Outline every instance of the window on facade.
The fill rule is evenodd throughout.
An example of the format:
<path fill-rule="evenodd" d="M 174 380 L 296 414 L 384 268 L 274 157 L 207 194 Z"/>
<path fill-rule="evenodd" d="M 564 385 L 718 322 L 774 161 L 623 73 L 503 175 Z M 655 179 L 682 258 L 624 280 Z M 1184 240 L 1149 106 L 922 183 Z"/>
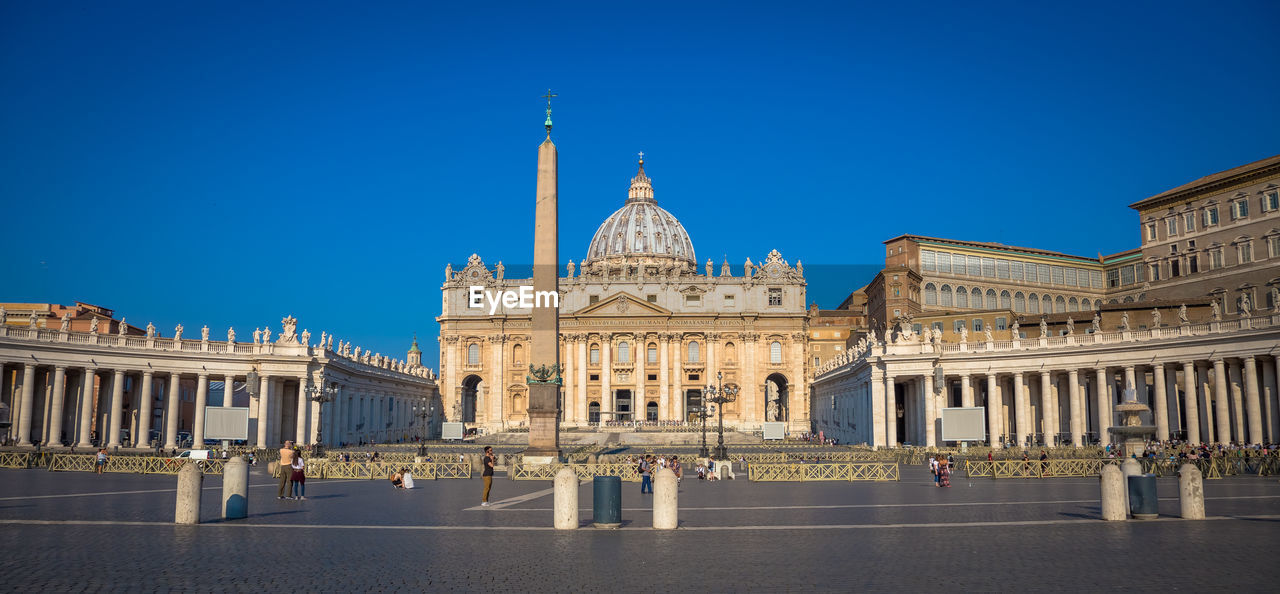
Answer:
<path fill-rule="evenodd" d="M 1180 276 L 1180 260 L 1175 259 L 1169 261 L 1170 267 L 1170 277 L 1176 277 Z"/>
<path fill-rule="evenodd" d="M 959 334 L 966 326 L 966 321 L 962 319 L 953 320 L 953 333 Z"/>
<path fill-rule="evenodd" d="M 993 288 L 986 291 L 985 299 L 986 307 L 994 309 L 998 307 L 997 303 L 997 297 L 996 293 Z"/>
<path fill-rule="evenodd" d="M 1037 265 L 1038 275 L 1038 282 L 1043 283 L 1049 283 L 1051 279 L 1050 265 L 1039 264 L 1041 265 Z"/>
<path fill-rule="evenodd" d="M 984 308 L 982 293 L 980 289 L 975 287 L 973 288 L 971 293 L 972 307 L 978 309 Z"/>
<path fill-rule="evenodd" d="M 937 253 L 936 256 L 937 262 L 936 266 L 939 273 L 951 273 L 952 269 L 952 258 L 950 254 L 944 253 Z"/>
<path fill-rule="evenodd" d="M 1172 217 L 1167 220 L 1167 231 L 1168 235 L 1172 236 L 1177 234 L 1178 221 L 1177 217 Z"/>
<path fill-rule="evenodd" d="M 596 344 L 591 344 L 589 351 L 590 351 L 589 358 L 591 364 L 600 364 L 600 347 Z"/>
<path fill-rule="evenodd" d="M 931 283 L 925 285 L 924 294 L 924 301 L 926 305 L 937 305 L 938 301 L 937 287 Z"/>
<path fill-rule="evenodd" d="M 1071 297 L 1067 302 L 1067 311 L 1072 312 L 1079 311 L 1079 303 L 1076 297 Z"/>
<path fill-rule="evenodd" d="M 1132 266 L 1125 266 L 1120 268 L 1120 285 L 1130 285 L 1135 282 L 1134 267 Z"/>
<path fill-rule="evenodd" d="M 694 294 L 685 295 L 685 304 L 688 306 L 697 306 L 701 304 L 701 296 Z"/>
<path fill-rule="evenodd" d="M 1022 292 L 1018 292 L 1014 294 L 1013 307 L 1014 311 L 1017 312 L 1022 313 L 1026 311 L 1026 304 L 1025 297 Z"/>
<path fill-rule="evenodd" d="M 782 288 L 768 288 L 768 306 L 782 306 Z"/>
<path fill-rule="evenodd" d="M 1024 264 L 1021 262 L 1014 261 L 1010 263 L 1010 277 L 1015 280 L 1023 280 L 1024 276 Z"/>
<path fill-rule="evenodd" d="M 995 330 L 1002 331 L 1007 329 L 1007 319 L 1004 317 L 995 317 Z"/>
<path fill-rule="evenodd" d="M 951 306 L 953 301 L 952 298 L 953 293 L 951 287 L 948 285 L 943 285 L 940 292 L 940 297 L 939 304 L 943 306 Z"/>
<path fill-rule="evenodd" d="M 650 343 L 647 347 L 646 359 L 648 363 L 658 363 L 658 350 L 656 344 Z"/>
<path fill-rule="evenodd" d="M 1091 271 L 1090 274 L 1091 286 L 1094 288 L 1103 288 L 1102 273 L 1101 271 Z"/>
<path fill-rule="evenodd" d="M 937 332 L 941 333 L 943 330 L 943 323 L 939 321 L 931 324 L 932 329 Z"/>
<path fill-rule="evenodd" d="M 982 273 L 981 268 L 981 262 L 979 256 L 968 256 L 968 262 L 967 271 L 970 276 L 981 276 Z"/>
<path fill-rule="evenodd" d="M 1280 257 L 1280 236 L 1274 236 L 1267 239 L 1269 257 L 1273 258 Z"/>
<path fill-rule="evenodd" d="M 1092 309 L 1091 300 L 1086 298 L 1081 301 L 1081 309 L 1087 311 Z"/>
<path fill-rule="evenodd" d="M 997 261 L 997 278 L 1004 279 L 1010 279 L 1010 262 L 1007 260 L 1001 259 Z"/>
<path fill-rule="evenodd" d="M 736 295 L 724 295 L 724 305 L 727 307 L 734 307 L 736 303 Z"/>
<path fill-rule="evenodd" d="M 958 287 L 955 292 L 955 303 L 956 307 L 964 308 L 968 308 L 968 291 L 962 287 Z"/>
<path fill-rule="evenodd" d="M 994 278 L 996 275 L 996 261 L 992 258 L 981 258 L 982 274 L 985 277 Z"/>
<path fill-rule="evenodd" d="M 698 342 L 694 341 L 689 343 L 688 348 L 688 360 L 695 363 L 700 361 L 700 346 Z"/>
<path fill-rule="evenodd" d="M 984 328 L 984 324 L 982 318 L 974 318 L 972 321 L 972 332 L 982 332 Z"/>
<path fill-rule="evenodd" d="M 1147 279 L 1144 278 L 1145 272 L 1145 266 L 1138 264 L 1134 264 L 1134 271 L 1136 279 L 1136 282 L 1140 283 Z"/>
<path fill-rule="evenodd" d="M 1198 257 L 1195 255 L 1190 255 L 1187 260 L 1188 264 L 1188 273 L 1194 273 L 1198 272 Z"/>
<path fill-rule="evenodd" d="M 1029 310 L 1029 313 L 1040 313 L 1040 305 L 1039 296 L 1032 292 L 1029 296 L 1029 301 L 1027 305 L 1027 309 Z"/>
<path fill-rule="evenodd" d="M 919 335 L 922 331 L 922 325 L 919 323 L 914 323 L 912 326 L 912 332 L 917 335 Z"/>
<path fill-rule="evenodd" d="M 467 365 L 480 365 L 480 348 L 478 344 L 473 343 L 468 345 L 467 350 Z"/>
<path fill-rule="evenodd" d="M 782 344 L 778 341 L 772 341 L 770 345 L 770 363 L 782 363 Z"/>
<path fill-rule="evenodd" d="M 1120 269 L 1112 269 L 1107 271 L 1107 286 L 1111 288 L 1120 287 Z"/>
<path fill-rule="evenodd" d="M 657 295 L 655 294 L 650 294 L 645 296 L 648 303 L 657 303 Z"/>
<path fill-rule="evenodd" d="M 1203 210 L 1203 220 L 1206 227 L 1219 224 L 1219 220 L 1217 207 L 1208 207 Z"/>
<path fill-rule="evenodd" d="M 921 257 L 922 269 L 926 272 L 932 272 L 936 271 L 936 253 L 928 250 L 922 250 Z"/>
<path fill-rule="evenodd" d="M 1188 213 L 1184 215 L 1183 220 L 1184 230 L 1189 233 L 1195 231 L 1195 217 L 1193 213 Z"/>
<path fill-rule="evenodd" d="M 1059 266 L 1053 266 L 1051 269 L 1051 281 L 1053 284 L 1060 285 L 1064 284 L 1065 271 L 1063 267 Z"/>
<path fill-rule="evenodd" d="M 1245 218 L 1248 216 L 1248 203 L 1246 199 L 1241 199 L 1231 203 L 1231 212 L 1233 220 Z"/>
<path fill-rule="evenodd" d="M 1076 286 L 1078 284 L 1077 275 L 1077 269 L 1073 268 L 1065 268 L 1064 271 L 1065 280 L 1065 284 L 1072 286 Z"/>
<path fill-rule="evenodd" d="M 1160 280 L 1160 263 L 1154 263 L 1149 265 L 1150 275 L 1151 280 Z"/>
<path fill-rule="evenodd" d="M 619 343 L 617 347 L 617 362 L 624 363 L 630 362 L 629 343 L 624 341 Z"/>
<path fill-rule="evenodd" d="M 1252 249 L 1252 242 L 1246 240 L 1238 245 L 1239 257 L 1239 264 L 1245 264 L 1253 262 Z"/>
<path fill-rule="evenodd" d="M 1147 223 L 1146 226 L 1146 237 L 1147 241 L 1155 241 L 1157 237 L 1156 223 Z"/>
<path fill-rule="evenodd" d="M 1219 269 L 1224 266 L 1223 257 L 1223 250 L 1220 248 L 1209 251 L 1210 261 L 1210 269 Z"/>
<path fill-rule="evenodd" d="M 599 302 L 599 296 L 597 295 L 590 295 L 589 298 L 589 304 L 595 304 Z"/>
<path fill-rule="evenodd" d="M 1001 292 L 1000 297 L 1000 307 L 1004 309 L 1012 309 L 1012 298 L 1010 293 L 1006 290 Z"/>
<path fill-rule="evenodd" d="M 523 361 L 523 345 L 515 344 L 512 349 L 512 353 L 513 359 L 516 365 L 520 365 Z"/>
<path fill-rule="evenodd" d="M 1273 190 L 1264 194 L 1262 201 L 1262 210 L 1265 212 L 1271 212 L 1280 209 L 1280 191 Z"/>
<path fill-rule="evenodd" d="M 1058 296 L 1054 302 L 1054 313 L 1062 313 L 1066 311 L 1066 302 L 1063 296 Z"/>

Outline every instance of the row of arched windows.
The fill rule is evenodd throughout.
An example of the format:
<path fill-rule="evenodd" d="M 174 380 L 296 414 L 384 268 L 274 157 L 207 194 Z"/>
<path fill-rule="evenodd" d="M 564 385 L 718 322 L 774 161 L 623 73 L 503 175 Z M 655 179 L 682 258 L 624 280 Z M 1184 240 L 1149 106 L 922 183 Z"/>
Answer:
<path fill-rule="evenodd" d="M 622 363 L 631 363 L 631 346 L 629 342 L 623 341 L 618 343 L 615 351 L 616 361 Z M 686 347 L 687 361 L 694 363 L 701 362 L 701 344 L 697 341 L 690 341 Z M 467 347 L 467 365 L 480 365 L 480 347 L 478 343 L 470 343 Z M 781 342 L 775 340 L 770 343 L 770 363 L 782 363 L 782 347 Z M 649 342 L 646 347 L 646 362 L 651 363 L 658 363 L 658 344 Z M 589 361 L 593 364 L 600 364 L 600 344 L 592 343 L 589 348 Z M 736 360 L 736 345 L 728 341 L 725 345 L 725 360 L 730 361 Z M 523 349 L 521 345 L 514 345 L 513 350 L 513 359 L 517 364 L 523 361 Z"/>
<path fill-rule="evenodd" d="M 927 283 L 924 288 L 924 304 L 945 307 L 952 307 L 978 309 L 1009 309 L 1018 313 L 1059 313 L 1092 310 L 1095 304 L 1090 298 L 1084 298 L 1044 295 L 1005 290 L 998 293 L 994 289 L 968 288 L 960 286 L 954 288 L 948 284 L 944 284 L 939 287 L 933 283 Z"/>

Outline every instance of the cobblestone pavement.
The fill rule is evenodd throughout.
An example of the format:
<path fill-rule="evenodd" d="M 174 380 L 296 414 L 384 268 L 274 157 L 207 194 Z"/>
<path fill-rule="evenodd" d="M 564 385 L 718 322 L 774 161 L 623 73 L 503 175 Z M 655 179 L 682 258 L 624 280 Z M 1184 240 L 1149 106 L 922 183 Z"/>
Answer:
<path fill-rule="evenodd" d="M 306 501 L 278 501 L 275 482 L 258 468 L 250 478 L 250 518 L 227 522 L 219 521 L 220 477 L 205 477 L 201 527 L 172 526 L 175 477 L 0 470 L 0 589 L 18 591 L 417 591 L 426 590 L 573 591 L 653 591 L 659 588 L 742 591 L 805 590 L 914 591 L 939 588 L 965 591 L 1127 589 L 1136 590 L 1273 591 L 1280 569 L 1267 555 L 1280 545 L 1280 483 L 1273 478 L 1241 477 L 1205 482 L 1209 520 L 1192 522 L 1177 520 L 1176 479 L 1159 480 L 1161 521 L 1099 522 L 1097 479 L 1004 480 L 956 478 L 951 489 L 935 489 L 925 473 L 909 469 L 897 483 L 769 483 L 684 481 L 680 491 L 681 531 L 650 531 L 650 496 L 640 496 L 638 483 L 624 483 L 624 529 L 551 531 L 551 483 L 496 479 L 490 508 L 479 508 L 480 480 L 418 481 L 419 490 L 395 491 L 384 481 L 309 481 Z M 583 483 L 579 495 L 582 523 L 590 523 L 591 484 Z"/>

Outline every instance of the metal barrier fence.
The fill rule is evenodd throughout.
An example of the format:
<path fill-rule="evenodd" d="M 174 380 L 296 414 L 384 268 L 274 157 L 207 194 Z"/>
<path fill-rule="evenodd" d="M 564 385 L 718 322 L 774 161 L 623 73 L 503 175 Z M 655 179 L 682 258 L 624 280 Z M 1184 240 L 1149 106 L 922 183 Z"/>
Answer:
<path fill-rule="evenodd" d="M 33 462 L 34 454 L 26 453 L 4 452 L 0 452 L 0 468 L 30 468 Z"/>
<path fill-rule="evenodd" d="M 176 474 L 187 463 L 195 463 L 201 466 L 203 474 L 222 474 L 225 460 L 190 460 L 183 458 L 168 458 L 133 456 L 109 456 L 103 472 L 145 474 Z M 96 454 L 85 455 L 56 454 L 49 460 L 48 471 L 64 471 L 94 472 L 96 468 Z"/>
<path fill-rule="evenodd" d="M 596 476 L 617 476 L 627 482 L 640 482 L 640 477 L 637 465 L 629 463 L 597 464 L 570 464 L 526 465 L 522 463 L 514 463 L 510 466 L 508 474 L 514 480 L 553 480 L 557 472 L 562 468 L 567 467 L 573 469 L 580 480 L 589 480 Z"/>
<path fill-rule="evenodd" d="M 749 464 L 748 469 L 748 477 L 749 481 L 770 482 L 795 481 L 799 482 L 820 481 L 900 481 L 900 471 L 898 463 L 866 462 L 854 463 L 777 464 Z"/>
<path fill-rule="evenodd" d="M 388 479 L 398 470 L 402 468 L 408 469 L 416 480 L 457 479 L 471 479 L 471 466 L 466 463 L 440 463 L 366 462 L 338 462 L 330 460 L 312 459 L 307 461 L 305 471 L 307 478 L 326 479 L 352 479 L 367 480 Z"/>
<path fill-rule="evenodd" d="M 972 478 L 984 477 L 989 478 L 1038 478 L 1099 476 L 1104 465 L 1108 463 L 1116 463 L 1115 459 L 1050 459 L 1045 461 L 1035 460 L 1021 460 L 965 461 L 965 472 L 967 477 Z"/>

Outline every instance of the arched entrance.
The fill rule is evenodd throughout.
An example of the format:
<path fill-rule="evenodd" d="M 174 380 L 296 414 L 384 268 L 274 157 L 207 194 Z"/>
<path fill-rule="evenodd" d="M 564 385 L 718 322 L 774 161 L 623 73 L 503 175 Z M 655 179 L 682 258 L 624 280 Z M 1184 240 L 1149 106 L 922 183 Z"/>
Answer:
<path fill-rule="evenodd" d="M 461 422 L 466 423 L 475 423 L 479 389 L 483 381 L 479 376 L 473 375 L 469 375 L 462 382 L 460 403 L 461 409 L 459 413 Z"/>
<path fill-rule="evenodd" d="M 646 405 L 646 417 L 645 417 L 647 421 L 658 421 L 658 410 L 659 410 L 657 402 L 649 401 Z"/>
<path fill-rule="evenodd" d="M 765 411 L 765 421 L 789 421 L 789 410 L 788 406 L 789 396 L 789 385 L 786 377 L 778 372 L 767 376 L 764 387 Z"/>
<path fill-rule="evenodd" d="M 591 402 L 588 407 L 588 422 L 595 424 L 600 422 L 600 402 Z"/>

